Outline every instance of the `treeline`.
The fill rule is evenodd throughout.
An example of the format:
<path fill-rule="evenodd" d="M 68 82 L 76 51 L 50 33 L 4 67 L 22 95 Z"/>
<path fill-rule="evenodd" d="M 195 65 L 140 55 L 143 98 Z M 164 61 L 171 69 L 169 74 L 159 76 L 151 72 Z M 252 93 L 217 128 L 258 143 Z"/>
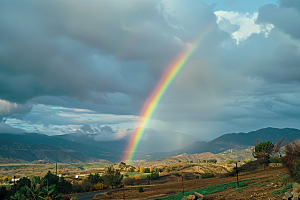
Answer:
<path fill-rule="evenodd" d="M 31 179 L 24 177 L 19 180 L 13 185 L 9 187 L 4 186 L 0 187 L 0 199 L 9 200 L 25 200 L 30 199 L 43 200 L 41 199 L 56 200 L 69 199 L 67 195 L 63 195 L 65 194 L 85 192 L 117 187 L 122 184 L 123 175 L 121 175 L 119 170 L 115 170 L 110 166 L 107 171 L 101 176 L 98 173 L 94 174 L 90 174 L 87 178 L 72 184 L 68 181 L 63 178 L 51 173 L 50 170 L 42 179 L 38 176 L 34 177 Z"/>

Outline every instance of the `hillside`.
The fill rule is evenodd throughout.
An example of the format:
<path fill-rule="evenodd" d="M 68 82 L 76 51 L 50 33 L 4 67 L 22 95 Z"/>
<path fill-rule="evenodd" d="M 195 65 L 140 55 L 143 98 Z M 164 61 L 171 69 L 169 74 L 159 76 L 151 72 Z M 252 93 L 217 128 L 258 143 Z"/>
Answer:
<path fill-rule="evenodd" d="M 188 162 L 192 161 L 194 162 L 198 162 L 198 160 L 202 161 L 204 160 L 215 159 L 219 162 L 224 162 L 227 160 L 238 160 L 242 161 L 248 158 L 254 159 L 252 155 L 252 147 L 248 147 L 250 148 L 239 150 L 231 149 L 220 153 L 218 154 L 214 154 L 210 152 L 208 152 L 197 154 L 186 154 L 186 153 L 179 155 L 171 157 L 163 158 L 151 161 L 141 162 L 137 162 L 133 164 L 137 166 L 142 166 L 149 167 L 161 165 L 167 165 L 180 162 Z"/>
<path fill-rule="evenodd" d="M 151 129 L 146 129 L 141 140 L 137 150 L 139 152 L 149 153 L 158 152 L 173 151 L 184 147 L 188 144 L 190 144 L 201 139 L 183 133 L 172 131 L 158 131 Z M 78 143 L 99 146 L 104 149 L 110 152 L 115 151 L 122 152 L 126 147 L 130 138 L 125 138 L 117 140 L 109 141 L 97 141 L 98 134 L 81 134 L 74 133 L 70 134 L 60 135 L 54 137 L 65 139 L 69 141 L 73 141 Z"/>
<path fill-rule="evenodd" d="M 61 139 L 55 139 L 55 138 L 40 134 L 0 134 L 0 157 L 9 159 L 30 161 L 37 160 L 47 160 L 57 162 L 63 162 L 67 163 L 72 162 L 100 162 L 109 163 L 109 160 L 102 159 L 103 157 L 107 158 L 110 154 L 103 156 L 105 152 L 100 150 L 96 147 L 78 144 Z M 98 155 L 98 158 L 89 156 L 87 155 Z M 81 153 L 83 152 L 87 152 L 89 154 Z"/>
<path fill-rule="evenodd" d="M 300 130 L 296 129 L 288 128 L 278 129 L 280 128 L 264 128 L 256 131 L 252 131 L 248 133 L 233 133 L 225 134 L 209 142 L 205 143 L 199 141 L 195 141 L 195 142 L 189 145 L 184 148 L 173 151 L 148 154 L 149 155 L 143 157 L 149 160 L 155 160 L 160 158 L 171 157 L 177 155 L 183 154 L 184 153 L 191 154 L 209 152 L 216 154 L 230 149 L 235 149 L 239 150 L 248 148 L 249 146 L 253 146 L 256 141 L 262 134 L 261 141 L 268 140 L 273 142 L 282 138 L 286 137 L 284 144 L 294 140 L 300 137 Z M 141 159 L 141 157 L 136 157 L 137 160 Z"/>

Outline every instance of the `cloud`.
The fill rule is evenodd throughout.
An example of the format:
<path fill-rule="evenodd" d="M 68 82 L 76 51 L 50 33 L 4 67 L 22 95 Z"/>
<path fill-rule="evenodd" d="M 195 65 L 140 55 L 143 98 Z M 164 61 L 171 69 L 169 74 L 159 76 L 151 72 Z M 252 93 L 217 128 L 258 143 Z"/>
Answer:
<path fill-rule="evenodd" d="M 85 124 L 78 129 L 76 130 L 76 134 L 79 135 L 84 135 L 91 138 L 96 141 L 109 141 L 122 139 L 126 138 L 126 139 L 133 133 L 132 130 L 120 129 L 119 127 L 117 131 L 113 131 L 112 127 L 110 126 L 104 125 L 106 126 L 95 125 L 91 125 Z"/>
<path fill-rule="evenodd" d="M 2 100 L 0 98 L 0 122 L 4 117 L 8 117 L 14 114 L 24 114 L 30 112 L 31 108 L 31 106 L 25 105 L 21 105 L 16 103 L 12 103 L 8 101 Z"/>
<path fill-rule="evenodd" d="M 215 13 L 217 17 L 217 21 L 219 28 L 231 34 L 232 38 L 236 40 L 236 41 L 238 45 L 241 41 L 245 40 L 251 35 L 255 33 L 258 34 L 262 32 L 267 37 L 269 33 L 274 27 L 272 24 L 266 24 L 263 26 L 255 23 L 258 16 L 258 13 L 256 12 L 252 15 L 248 13 L 243 14 L 243 13 L 236 12 L 232 11 L 216 11 L 213 13 Z"/>
<path fill-rule="evenodd" d="M 270 4 L 263 6 L 259 11 L 259 15 L 257 21 L 259 23 L 270 23 L 280 30 L 289 35 L 293 38 L 299 40 L 300 38 L 299 28 L 300 20 L 300 15 L 299 2 L 295 1 L 280 1 L 280 5 L 278 6 Z"/>
<path fill-rule="evenodd" d="M 279 5 L 265 5 L 257 11 L 262 3 L 255 3 L 255 10 L 219 9 L 221 3 L 211 6 L 199 1 L 166 0 L 124 1 L 92 1 L 88 2 L 63 0 L 45 1 L 30 1 L 1 1 L 0 6 L 0 106 L 0 117 L 5 117 L 7 125 L 31 132 L 38 132 L 52 135 L 78 132 L 98 135 L 98 140 L 127 137 L 137 125 L 140 119 L 138 115 L 144 103 L 168 66 L 173 63 L 184 48 L 206 31 L 208 27 L 212 27 L 201 41 L 163 97 L 149 124 L 149 128 L 181 131 L 200 137 L 212 138 L 225 132 L 246 131 L 267 126 L 298 126 L 298 107 L 299 81 L 300 45 L 297 26 L 300 26 L 299 5 L 292 1 L 280 1 Z M 236 1 L 233 8 L 237 8 L 241 1 Z"/>

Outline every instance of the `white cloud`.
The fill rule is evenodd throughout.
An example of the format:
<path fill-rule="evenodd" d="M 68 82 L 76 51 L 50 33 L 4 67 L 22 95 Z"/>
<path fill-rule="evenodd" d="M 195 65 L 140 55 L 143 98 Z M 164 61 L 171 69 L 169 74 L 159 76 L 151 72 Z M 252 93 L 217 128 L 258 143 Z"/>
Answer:
<path fill-rule="evenodd" d="M 253 34 L 256 33 L 256 34 L 263 33 L 266 38 L 270 32 L 274 27 L 275 26 L 271 24 L 261 25 L 255 23 L 255 22 L 258 16 L 258 12 L 254 12 L 252 15 L 248 13 L 245 13 L 245 14 L 233 11 L 225 11 L 219 10 L 221 11 L 216 11 L 214 12 L 217 17 L 217 22 L 219 26 L 219 28 L 231 34 L 231 37 L 236 40 L 237 44 L 246 39 Z M 232 33 L 230 30 L 233 30 L 228 26 L 232 26 L 234 25 L 238 25 L 239 29 L 235 31 L 235 29 Z M 224 20 L 228 20 L 231 24 L 227 26 L 222 23 Z"/>
<path fill-rule="evenodd" d="M 31 107 L 27 105 L 23 105 L 15 103 L 12 103 L 8 101 L 0 99 L 0 119 L 4 117 L 8 117 L 12 115 L 12 114 L 19 113 L 26 113 L 30 111 Z"/>

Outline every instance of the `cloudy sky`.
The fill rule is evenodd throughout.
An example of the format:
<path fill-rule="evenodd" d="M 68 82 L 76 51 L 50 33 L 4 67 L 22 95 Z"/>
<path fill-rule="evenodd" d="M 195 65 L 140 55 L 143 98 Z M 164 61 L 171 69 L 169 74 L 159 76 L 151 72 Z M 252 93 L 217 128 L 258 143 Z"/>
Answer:
<path fill-rule="evenodd" d="M 142 0 L 92 0 L 88 1 L 56 0 L 2 0 L 0 7 L 0 132 L 36 132 L 51 135 L 70 133 L 80 133 L 99 134 L 99 140 L 122 138 L 127 131 L 136 128 L 140 120 L 139 113 L 145 101 L 170 63 L 190 44 L 210 27 L 209 31 L 165 94 L 154 115 L 148 128 L 177 131 L 192 135 L 204 140 L 209 140 L 229 132 L 245 132 L 267 127 L 289 127 L 300 128 L 300 2 L 296 0 Z"/>

